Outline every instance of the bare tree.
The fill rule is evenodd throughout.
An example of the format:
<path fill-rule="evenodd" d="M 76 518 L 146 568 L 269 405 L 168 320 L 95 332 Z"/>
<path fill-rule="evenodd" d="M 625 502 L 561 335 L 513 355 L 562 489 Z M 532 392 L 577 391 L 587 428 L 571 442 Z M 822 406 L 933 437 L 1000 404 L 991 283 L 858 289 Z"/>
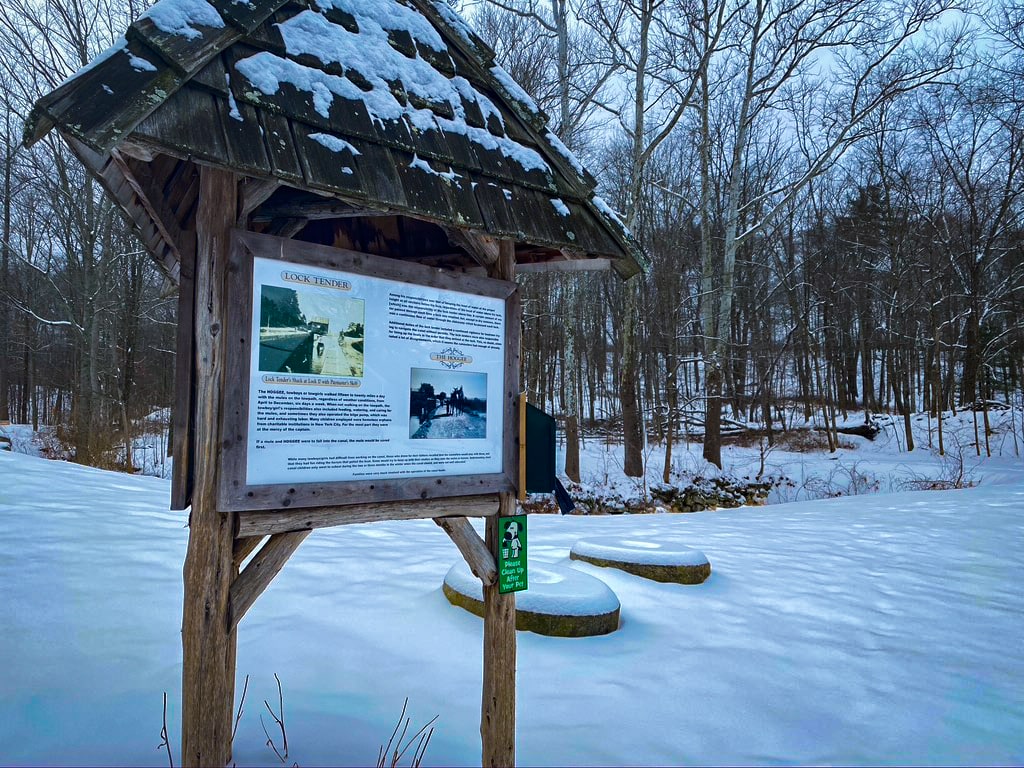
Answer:
<path fill-rule="evenodd" d="M 868 118 L 882 106 L 907 93 L 942 78 L 956 67 L 963 30 L 949 26 L 924 37 L 954 5 L 952 0 L 920 0 L 911 5 L 885 0 L 818 0 L 796 4 L 764 0 L 753 0 L 736 14 L 729 38 L 733 44 L 711 63 L 725 93 L 709 88 L 703 92 L 709 110 L 727 108 L 732 129 L 721 149 L 728 181 L 722 201 L 722 246 L 707 250 L 716 267 L 705 269 L 704 317 L 707 412 L 704 457 L 721 467 L 720 410 L 735 283 L 736 258 L 741 245 L 760 235 L 796 199 L 797 195 L 871 131 Z M 774 169 L 757 193 L 743 187 L 747 168 Z M 766 147 L 777 157 L 781 146 L 790 162 L 774 164 L 760 159 Z M 766 124 L 783 128 L 770 133 L 772 141 L 761 143 Z"/>

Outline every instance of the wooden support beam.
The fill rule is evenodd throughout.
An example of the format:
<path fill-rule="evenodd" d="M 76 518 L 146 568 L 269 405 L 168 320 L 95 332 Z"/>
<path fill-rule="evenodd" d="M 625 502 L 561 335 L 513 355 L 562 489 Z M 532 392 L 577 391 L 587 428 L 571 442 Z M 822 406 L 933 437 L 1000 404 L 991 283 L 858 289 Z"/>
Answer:
<path fill-rule="evenodd" d="M 303 508 L 272 511 L 239 512 L 238 536 L 260 536 L 290 531 L 328 527 L 340 525 L 399 519 L 418 519 L 456 516 L 481 517 L 495 514 L 498 498 L 496 494 L 449 498 L 361 504 L 333 507 Z"/>
<path fill-rule="evenodd" d="M 183 238 L 180 224 L 176 217 L 165 207 L 162 190 L 155 190 L 149 180 L 136 174 L 128 159 L 114 148 L 111 152 L 112 163 L 116 165 L 135 194 L 138 201 L 166 242 L 176 253 L 180 261 L 181 242 Z"/>
<path fill-rule="evenodd" d="M 483 586 L 484 607 L 483 683 L 481 721 L 482 767 L 487 768 L 505 768 L 515 765 L 516 690 L 516 675 L 517 651 L 515 623 L 516 603 L 514 592 L 501 595 L 497 582 Z M 502 493 L 499 505 L 499 515 L 486 519 L 486 545 L 490 552 L 496 552 L 501 543 L 501 517 L 512 515 L 516 510 L 514 494 Z"/>
<path fill-rule="evenodd" d="M 233 564 L 236 515 L 218 510 L 217 503 L 226 347 L 225 340 L 229 308 L 225 294 L 229 255 L 229 234 L 237 219 L 237 179 L 229 172 L 204 166 L 201 171 L 199 208 L 196 216 L 197 242 L 195 305 L 195 372 L 196 378 L 194 460 L 195 473 L 188 547 L 184 567 L 182 710 L 181 765 L 185 768 L 196 766 L 224 766 L 230 763 L 236 651 L 236 634 L 229 626 L 229 595 L 236 571 Z"/>
<path fill-rule="evenodd" d="M 246 559 L 264 540 L 265 536 L 246 536 L 235 539 L 233 550 L 233 564 L 234 568 L 238 569 Z"/>
<path fill-rule="evenodd" d="M 286 218 L 274 219 L 269 226 L 266 233 L 279 237 L 290 239 L 304 228 L 308 223 L 310 219 L 300 217 L 294 218 Z"/>
<path fill-rule="evenodd" d="M 249 609 L 281 570 L 290 557 L 312 531 L 304 530 L 272 535 L 235 580 L 230 589 L 229 612 L 229 627 L 233 631 Z"/>
<path fill-rule="evenodd" d="M 481 719 L 482 765 L 486 768 L 515 766 L 516 691 L 516 666 L 515 593 L 501 594 L 497 583 L 483 586 L 484 611 L 483 685 Z M 486 545 L 491 553 L 496 553 L 501 541 L 501 518 L 516 514 L 516 494 L 502 491 L 499 495 L 498 515 L 486 519 Z M 489 268 L 490 276 L 504 280 L 514 280 L 515 264 L 514 242 L 502 239 L 499 243 L 499 259 Z M 510 350 L 508 358 L 511 362 L 508 378 L 518 389 L 519 369 L 519 349 Z M 519 323 L 520 317 L 509 317 L 506 324 Z M 508 425 L 506 429 L 514 429 L 513 425 Z"/>
<path fill-rule="evenodd" d="M 266 202 L 254 208 L 250 219 L 255 222 L 265 222 L 277 219 L 297 218 L 299 217 L 311 220 L 364 217 L 378 217 L 395 215 L 394 211 L 384 211 L 354 206 L 337 199 L 308 200 L 307 197 L 293 201 L 289 200 L 281 202 Z"/>
<path fill-rule="evenodd" d="M 244 227 L 250 215 L 261 205 L 266 202 L 275 191 L 281 187 L 281 182 L 275 179 L 263 179 L 249 178 L 242 183 L 241 196 L 241 207 L 239 219 L 240 225 Z"/>
<path fill-rule="evenodd" d="M 447 533 L 461 553 L 472 571 L 486 587 L 492 585 L 497 581 L 497 569 L 494 556 L 472 526 L 468 519 L 464 517 L 434 518 L 435 523 Z"/>
<path fill-rule="evenodd" d="M 142 204 L 132 187 L 128 183 L 119 167 L 108 154 L 99 154 L 67 133 L 61 133 L 62 136 L 83 164 L 97 179 L 135 228 L 140 239 L 153 256 L 162 266 L 166 274 L 176 279 L 179 267 L 180 255 L 177 244 L 167 240 Z"/>
<path fill-rule="evenodd" d="M 465 230 L 452 227 L 444 227 L 445 231 L 451 243 L 463 249 L 475 260 L 483 266 L 489 268 L 493 277 L 493 267 L 498 263 L 500 256 L 499 239 L 469 230 Z M 514 264 L 514 244 L 512 244 Z"/>
<path fill-rule="evenodd" d="M 517 411 L 519 428 L 519 433 L 523 438 L 519 441 L 518 452 L 519 468 L 518 475 L 518 492 L 517 499 L 520 503 L 526 501 L 526 433 L 527 393 L 521 392 L 518 398 L 518 407 Z"/>
<path fill-rule="evenodd" d="M 605 271 L 611 268 L 612 263 L 610 259 L 600 258 L 585 258 L 581 259 L 569 259 L 517 264 L 517 273 L 549 272 L 553 271 L 562 272 L 580 272 Z"/>

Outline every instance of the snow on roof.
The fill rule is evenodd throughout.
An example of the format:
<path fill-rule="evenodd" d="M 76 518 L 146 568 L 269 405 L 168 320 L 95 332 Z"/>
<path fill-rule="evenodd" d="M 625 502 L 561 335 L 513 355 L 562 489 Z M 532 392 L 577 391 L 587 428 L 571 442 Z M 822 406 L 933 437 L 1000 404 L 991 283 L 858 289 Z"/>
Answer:
<path fill-rule="evenodd" d="M 197 39 L 202 35 L 195 25 L 205 26 L 214 29 L 224 28 L 224 22 L 217 10 L 205 0 L 159 0 L 139 18 L 151 20 L 158 29 L 167 34 L 180 35 L 190 39 Z"/>
<path fill-rule="evenodd" d="M 331 8 L 347 12 L 357 20 L 361 29 L 365 30 L 364 24 L 382 29 L 408 32 L 419 45 L 426 45 L 439 52 L 447 52 L 447 47 L 437 30 L 428 22 L 424 16 L 411 8 L 396 2 L 361 2 L 354 0 L 316 0 L 317 6 L 323 10 Z"/>
<path fill-rule="evenodd" d="M 425 18 L 396 3 L 355 4 L 346 0 L 318 0 L 318 6 L 342 9 L 356 18 L 358 32 L 334 23 L 316 11 L 306 10 L 276 25 L 284 41 L 286 57 L 264 51 L 237 61 L 235 68 L 266 96 L 274 95 L 285 82 L 312 95 L 316 110 L 327 119 L 335 95 L 363 102 L 370 117 L 376 121 L 405 119 L 421 131 L 436 130 L 435 122 L 447 132 L 462 134 L 475 144 L 497 151 L 526 171 L 552 172 L 537 150 L 467 123 L 466 107 L 472 103 L 486 119 L 493 115 L 504 128 L 504 119 L 496 105 L 462 76 L 449 77 L 423 58 L 418 51 L 424 45 L 447 56 L 443 41 Z M 408 31 L 417 48 L 411 55 L 391 45 L 388 31 Z M 297 61 L 304 56 L 312 56 L 325 65 L 337 65 L 347 73 L 357 73 L 359 86 L 351 76 L 339 76 Z M 421 102 L 450 111 L 451 118 L 406 100 L 401 102 L 395 93 L 417 96 Z M 533 103 L 506 74 L 507 81 Z"/>
<path fill-rule="evenodd" d="M 292 186 L 354 199 L 359 204 L 413 215 L 558 251 L 612 259 L 619 273 L 628 277 L 644 268 L 646 259 L 623 225 L 592 197 L 595 183 L 572 153 L 545 128 L 545 117 L 531 97 L 493 61 L 493 54 L 450 7 L 439 0 L 315 0 L 311 7 L 274 0 L 159 0 L 128 30 L 125 42 L 37 103 L 26 129 L 26 143 L 35 142 L 53 126 L 103 155 L 127 139 L 164 149 L 174 157 L 197 159 L 257 177 L 276 177 Z M 321 150 L 333 151 L 328 135 L 356 149 L 356 164 L 341 170 Z M 509 192 L 496 196 L 490 190 L 498 187 Z"/>

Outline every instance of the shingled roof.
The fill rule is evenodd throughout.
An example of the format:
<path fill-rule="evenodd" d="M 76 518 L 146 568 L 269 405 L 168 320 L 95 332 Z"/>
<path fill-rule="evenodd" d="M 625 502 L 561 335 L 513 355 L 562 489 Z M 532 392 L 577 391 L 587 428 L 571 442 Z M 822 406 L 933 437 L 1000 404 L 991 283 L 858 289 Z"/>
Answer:
<path fill-rule="evenodd" d="M 458 245 L 460 230 L 515 240 L 520 263 L 605 259 L 625 278 L 644 269 L 644 255 L 614 213 L 595 192 L 596 182 L 552 133 L 536 104 L 493 60 L 493 53 L 443 0 L 161 0 L 129 28 L 122 40 L 37 103 L 25 130 L 28 145 L 56 127 L 137 224 L 144 242 L 173 277 L 177 259 L 176 231 L 188 229 L 195 202 L 195 162 L 229 168 L 267 187 L 263 199 L 248 212 L 265 230 L 280 233 L 289 220 L 295 236 L 337 240 L 339 230 L 354 245 L 415 235 L 426 256 Z M 359 228 L 390 216 L 394 219 L 368 233 Z M 316 227 L 329 220 L 335 228 L 330 238 Z"/>

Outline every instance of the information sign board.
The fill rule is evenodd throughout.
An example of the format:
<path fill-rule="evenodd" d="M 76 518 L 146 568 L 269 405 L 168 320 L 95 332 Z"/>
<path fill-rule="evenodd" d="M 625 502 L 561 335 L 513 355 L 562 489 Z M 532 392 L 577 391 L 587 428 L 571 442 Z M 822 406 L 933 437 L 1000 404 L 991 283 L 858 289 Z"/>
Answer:
<path fill-rule="evenodd" d="M 246 310 L 237 330 L 242 343 L 229 367 L 243 386 L 242 402 L 231 411 L 244 438 L 229 473 L 225 502 L 237 509 L 269 508 L 282 497 L 270 489 L 288 487 L 289 503 L 316 505 L 486 493 L 509 488 L 509 429 L 514 427 L 507 378 L 508 337 L 507 306 L 515 284 L 464 275 L 455 280 L 436 269 L 306 244 L 276 248 L 258 247 L 274 239 L 246 233 L 238 267 L 240 303 Z"/>
<path fill-rule="evenodd" d="M 499 518 L 499 529 L 501 534 L 497 562 L 499 581 L 499 593 L 522 591 L 528 589 L 527 556 L 527 515 L 518 515 Z"/>

